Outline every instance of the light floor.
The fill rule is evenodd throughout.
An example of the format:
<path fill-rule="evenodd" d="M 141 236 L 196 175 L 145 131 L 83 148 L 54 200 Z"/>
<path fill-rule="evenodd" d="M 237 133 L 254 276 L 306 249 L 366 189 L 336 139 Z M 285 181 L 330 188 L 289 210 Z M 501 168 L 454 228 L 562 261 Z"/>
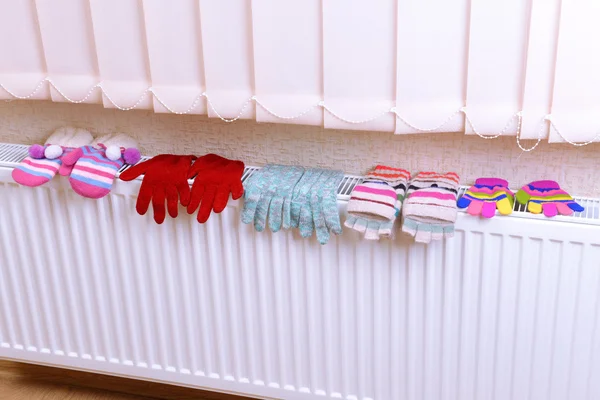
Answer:
<path fill-rule="evenodd" d="M 171 400 L 243 400 L 247 398 L 185 388 L 161 384 L 69 370 L 0 360 L 0 400 L 146 400 L 162 399 Z"/>

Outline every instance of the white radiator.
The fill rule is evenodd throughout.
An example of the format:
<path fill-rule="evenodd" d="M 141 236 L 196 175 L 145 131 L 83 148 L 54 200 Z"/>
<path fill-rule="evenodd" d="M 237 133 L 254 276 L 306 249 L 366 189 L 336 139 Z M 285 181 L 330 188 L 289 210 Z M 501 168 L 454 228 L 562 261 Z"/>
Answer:
<path fill-rule="evenodd" d="M 0 145 L 0 357 L 268 398 L 295 399 L 333 398 L 362 400 L 471 399 L 600 399 L 600 210 L 598 201 L 578 199 L 588 210 L 576 217 L 548 220 L 521 213 L 486 221 L 460 213 L 455 239 L 424 246 L 403 238 L 375 243 L 361 241 L 356 233 L 348 230 L 325 246 L 300 238 L 297 232 L 259 233 L 239 221 L 240 203 L 234 202 L 203 226 L 185 213 L 158 226 L 149 215 L 141 218 L 133 209 L 139 182 L 117 183 L 112 194 L 99 201 L 81 198 L 71 191 L 65 178 L 57 178 L 45 187 L 33 189 L 12 184 L 10 169 L 26 153 L 26 146 Z M 341 189 L 341 207 L 356 180 L 348 177 Z"/>

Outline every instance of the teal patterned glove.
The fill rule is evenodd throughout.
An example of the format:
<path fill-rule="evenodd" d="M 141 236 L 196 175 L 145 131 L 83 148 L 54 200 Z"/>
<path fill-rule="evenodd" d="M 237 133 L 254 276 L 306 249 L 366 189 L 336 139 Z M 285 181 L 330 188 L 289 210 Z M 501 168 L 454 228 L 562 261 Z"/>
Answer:
<path fill-rule="evenodd" d="M 260 232 L 264 231 L 268 215 L 269 223 L 269 227 L 272 232 L 276 232 L 280 230 L 282 223 L 286 226 L 290 226 L 291 212 L 291 201 L 294 187 L 300 179 L 304 172 L 304 168 L 300 167 L 277 165 L 270 164 L 253 174 L 246 183 L 244 197 L 245 201 L 242 213 L 242 222 L 247 223 L 254 221 L 255 229 Z"/>
<path fill-rule="evenodd" d="M 330 238 L 330 231 L 336 234 L 341 234 L 342 231 L 337 204 L 337 188 L 343 177 L 343 171 L 336 171 L 322 170 L 321 174 L 319 174 L 316 181 L 312 186 L 310 192 L 310 207 L 303 207 L 300 215 L 299 228 L 302 237 L 310 237 L 314 229 L 316 232 L 318 241 L 322 244 L 326 244 Z"/>
<path fill-rule="evenodd" d="M 337 204 L 337 189 L 344 176 L 343 171 L 327 171 L 321 175 L 319 180 L 322 184 L 318 188 L 317 192 L 312 194 L 311 203 L 313 210 L 313 217 L 318 241 L 322 244 L 327 243 L 330 237 L 330 231 L 337 235 L 341 234 L 342 230 L 339 212 Z"/>
<path fill-rule="evenodd" d="M 294 189 L 291 206 L 291 222 L 289 226 L 284 224 L 284 229 L 295 228 L 301 228 L 301 231 L 309 229 L 308 237 L 312 234 L 313 226 L 311 205 L 310 203 L 312 190 L 319 178 L 327 170 L 310 168 L 305 170 L 304 174 Z"/>

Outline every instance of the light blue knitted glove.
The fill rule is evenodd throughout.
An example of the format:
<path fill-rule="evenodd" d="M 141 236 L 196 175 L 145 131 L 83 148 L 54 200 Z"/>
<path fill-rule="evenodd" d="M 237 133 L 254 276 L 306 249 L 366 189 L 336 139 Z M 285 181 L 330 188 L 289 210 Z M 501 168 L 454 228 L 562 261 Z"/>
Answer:
<path fill-rule="evenodd" d="M 303 175 L 304 171 L 303 167 L 276 165 L 270 164 L 254 173 L 246 183 L 244 197 L 245 201 L 242 213 L 242 222 L 247 223 L 254 221 L 255 229 L 260 232 L 264 231 L 268 215 L 269 223 L 269 227 L 272 232 L 278 232 L 282 225 L 282 219 L 284 225 L 289 226 L 291 215 L 291 201 L 294 187 Z"/>
<path fill-rule="evenodd" d="M 308 236 L 312 235 L 313 227 L 313 221 L 310 201 L 313 188 L 318 181 L 319 177 L 328 170 L 310 168 L 305 170 L 304 174 L 294 189 L 291 206 L 291 224 L 287 227 L 284 222 L 284 229 L 295 228 L 299 228 L 300 226 L 301 231 L 308 231 Z"/>
<path fill-rule="evenodd" d="M 311 191 L 310 206 L 312 213 L 312 218 L 318 241 L 322 244 L 326 244 L 330 238 L 330 231 L 337 235 L 341 234 L 342 231 L 337 204 L 337 188 L 343 177 L 343 171 L 335 171 L 325 170 L 319 176 Z M 309 237 L 312 233 L 312 227 L 307 221 L 303 230 L 303 222 L 306 217 L 301 215 L 300 228 L 300 232 L 303 237 Z"/>
<path fill-rule="evenodd" d="M 393 238 L 395 233 L 394 224 L 395 221 L 391 221 L 377 220 L 369 218 L 351 215 L 349 215 L 345 222 L 345 226 L 359 232 L 364 234 L 364 238 L 368 240 L 378 240 L 382 237 Z"/>

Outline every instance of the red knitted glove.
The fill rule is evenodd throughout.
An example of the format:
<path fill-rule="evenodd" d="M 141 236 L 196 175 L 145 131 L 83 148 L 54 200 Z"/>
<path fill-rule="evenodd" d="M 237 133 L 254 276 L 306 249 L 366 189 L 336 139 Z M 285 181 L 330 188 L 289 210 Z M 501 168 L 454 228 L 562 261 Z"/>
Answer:
<path fill-rule="evenodd" d="M 203 223 L 207 221 L 212 210 L 216 213 L 222 212 L 226 206 L 231 193 L 233 200 L 239 199 L 244 193 L 241 179 L 244 171 L 244 163 L 241 161 L 236 161 L 227 159 L 214 154 L 209 154 L 199 158 L 194 164 L 189 171 L 188 178 L 196 177 L 193 184 L 191 194 L 191 199 L 187 208 L 187 213 L 192 214 L 200 206 L 197 218 L 198 222 Z"/>
<path fill-rule="evenodd" d="M 161 224 L 165 218 L 165 198 L 169 215 L 174 218 L 178 215 L 178 204 L 180 199 L 182 205 L 187 206 L 190 200 L 190 190 L 187 179 L 191 164 L 197 157 L 192 155 L 180 156 L 181 155 L 162 154 L 132 167 L 121 174 L 120 179 L 126 181 L 130 181 L 144 174 L 136 205 L 136 210 L 141 216 L 147 212 L 150 202 L 152 202 L 155 223 Z"/>

